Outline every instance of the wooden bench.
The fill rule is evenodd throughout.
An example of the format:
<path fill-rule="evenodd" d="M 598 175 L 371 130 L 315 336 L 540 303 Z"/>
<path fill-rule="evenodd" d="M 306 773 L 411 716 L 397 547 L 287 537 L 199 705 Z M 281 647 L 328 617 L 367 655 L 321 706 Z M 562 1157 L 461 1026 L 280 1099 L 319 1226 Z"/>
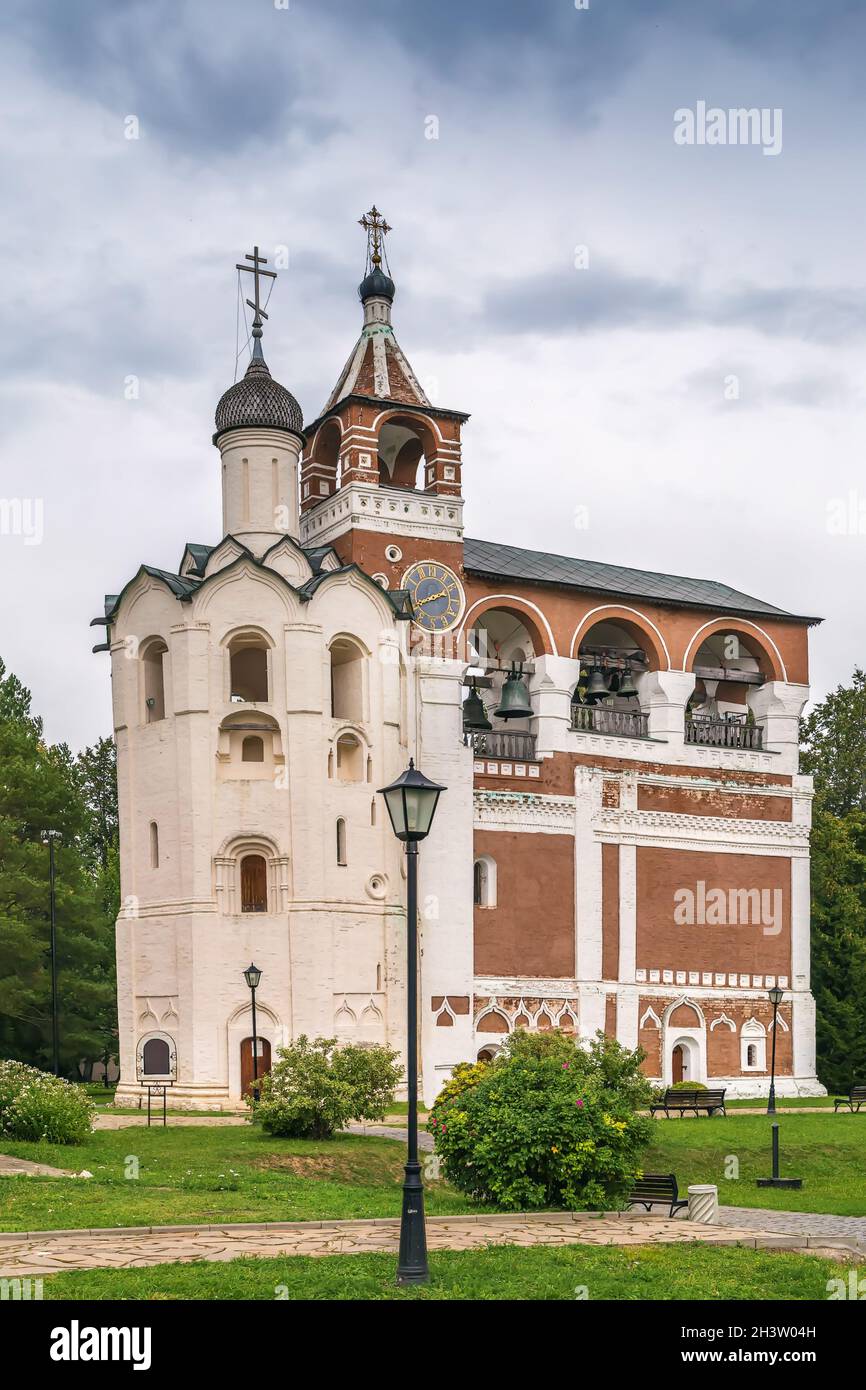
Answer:
<path fill-rule="evenodd" d="M 866 1101 L 866 1085 L 851 1085 L 848 1097 L 837 1097 L 834 1101 L 834 1113 L 837 1112 L 840 1106 L 848 1106 L 851 1112 L 859 1111 L 861 1107 Z"/>
<path fill-rule="evenodd" d="M 677 1210 L 688 1206 L 688 1200 L 678 1198 L 678 1188 L 675 1174 L 645 1174 L 636 1180 L 628 1201 L 628 1206 L 641 1205 L 649 1212 L 655 1203 L 669 1206 L 669 1216 L 673 1218 Z"/>
<path fill-rule="evenodd" d="M 652 1103 L 649 1112 L 654 1116 L 657 1110 L 663 1110 L 668 1118 L 671 1111 L 682 1113 L 691 1110 L 697 1116 L 702 1109 L 710 1116 L 718 1112 L 725 1115 L 725 1089 L 681 1089 L 667 1088 L 662 1098 Z"/>

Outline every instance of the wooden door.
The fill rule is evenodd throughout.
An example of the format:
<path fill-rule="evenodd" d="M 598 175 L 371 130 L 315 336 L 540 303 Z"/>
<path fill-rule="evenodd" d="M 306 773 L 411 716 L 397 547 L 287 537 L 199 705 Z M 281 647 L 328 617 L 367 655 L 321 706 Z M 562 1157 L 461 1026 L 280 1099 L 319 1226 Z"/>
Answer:
<path fill-rule="evenodd" d="M 242 1095 L 246 1095 L 251 1089 L 253 1084 L 253 1066 L 252 1037 L 247 1037 L 241 1041 L 241 1089 Z M 259 1036 L 257 1042 L 257 1072 L 259 1081 L 271 1070 L 271 1050 L 269 1041 Z"/>
<path fill-rule="evenodd" d="M 674 1047 L 672 1054 L 672 1083 L 676 1084 L 684 1080 L 684 1050 L 680 1044 Z"/>

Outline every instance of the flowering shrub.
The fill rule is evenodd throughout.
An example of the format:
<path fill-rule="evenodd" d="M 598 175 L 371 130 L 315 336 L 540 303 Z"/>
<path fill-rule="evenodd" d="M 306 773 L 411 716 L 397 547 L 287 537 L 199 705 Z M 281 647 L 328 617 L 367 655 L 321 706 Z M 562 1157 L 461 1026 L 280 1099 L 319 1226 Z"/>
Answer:
<path fill-rule="evenodd" d="M 71 1144 L 84 1142 L 91 1130 L 94 1107 L 83 1087 L 16 1061 L 0 1061 L 0 1136 L 17 1140 Z"/>
<path fill-rule="evenodd" d="M 653 1132 L 651 1120 L 636 1110 L 647 1104 L 651 1091 L 639 1069 L 643 1053 L 630 1051 L 600 1033 L 589 1047 L 556 1030 L 533 1034 L 520 1031 L 509 1038 L 500 1054 L 491 1063 L 460 1067 L 434 1104 L 428 1123 L 447 1181 L 476 1199 L 512 1210 L 562 1207 L 573 1210 L 606 1209 L 620 1205 L 641 1170 L 641 1156 Z"/>
<path fill-rule="evenodd" d="M 260 1101 L 256 1105 L 248 1095 L 248 1103 L 254 1106 L 255 1117 L 267 1133 L 280 1136 L 322 1139 L 331 1137 L 350 1120 L 374 1120 L 383 1118 L 401 1076 L 398 1054 L 391 1049 L 380 1045 L 338 1047 L 336 1039 L 315 1038 L 312 1042 L 304 1035 L 286 1047 L 278 1049 L 278 1062 L 260 1084 Z"/>

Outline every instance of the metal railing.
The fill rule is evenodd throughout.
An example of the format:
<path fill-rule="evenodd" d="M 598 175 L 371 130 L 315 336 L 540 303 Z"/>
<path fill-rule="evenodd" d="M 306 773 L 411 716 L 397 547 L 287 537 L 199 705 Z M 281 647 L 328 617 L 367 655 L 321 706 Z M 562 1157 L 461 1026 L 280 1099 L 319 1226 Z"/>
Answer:
<path fill-rule="evenodd" d="M 464 732 L 464 743 L 468 746 L 472 747 L 477 756 L 493 759 L 504 759 L 520 761 L 536 761 L 536 735 L 527 731 L 507 730 L 494 730 L 489 732 L 469 731 Z"/>
<path fill-rule="evenodd" d="M 576 731 L 625 737 L 648 737 L 648 714 L 637 710 L 620 709 L 574 704 L 572 708 L 571 728 Z"/>
<path fill-rule="evenodd" d="M 739 718 L 710 718 L 695 716 L 685 721 L 685 742 L 689 744 L 747 750 L 761 750 L 763 746 L 763 727 L 758 724 L 750 724 Z"/>

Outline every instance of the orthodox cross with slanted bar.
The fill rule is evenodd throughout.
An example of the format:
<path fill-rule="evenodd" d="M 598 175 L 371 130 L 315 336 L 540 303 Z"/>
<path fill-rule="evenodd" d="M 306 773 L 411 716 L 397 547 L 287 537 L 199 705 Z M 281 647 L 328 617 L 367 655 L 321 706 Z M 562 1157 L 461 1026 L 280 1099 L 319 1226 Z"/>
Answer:
<path fill-rule="evenodd" d="M 267 263 L 267 258 L 259 257 L 259 246 L 254 246 L 253 254 L 245 253 L 245 261 L 251 261 L 252 265 L 236 263 L 236 270 L 252 273 L 254 280 L 254 300 L 246 299 L 247 305 L 254 310 L 253 335 L 261 338 L 262 319 L 268 320 L 268 316 L 260 303 L 260 278 L 264 276 L 273 279 L 277 278 L 277 272 L 262 269 Z"/>

